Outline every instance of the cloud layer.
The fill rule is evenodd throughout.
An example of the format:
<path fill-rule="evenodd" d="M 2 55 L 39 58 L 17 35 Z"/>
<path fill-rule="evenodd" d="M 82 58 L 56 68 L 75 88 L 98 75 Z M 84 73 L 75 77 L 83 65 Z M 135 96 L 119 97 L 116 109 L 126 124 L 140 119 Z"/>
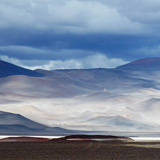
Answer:
<path fill-rule="evenodd" d="M 28 68 L 33 69 L 37 69 L 39 68 L 47 70 L 64 69 L 73 69 L 98 68 L 113 68 L 124 64 L 128 62 L 121 60 L 123 59 L 111 59 L 101 54 L 97 53 L 96 55 L 89 56 L 85 58 L 77 59 L 63 60 L 65 61 L 59 60 L 40 60 L 33 60 L 29 62 L 27 61 L 21 61 L 17 59 L 13 58 L 10 58 L 6 56 L 0 56 L 0 59 L 11 63 L 17 65 Z"/>
<path fill-rule="evenodd" d="M 41 63 L 43 61 L 48 62 L 52 61 L 60 67 L 58 68 L 69 67 L 74 61 L 79 62 L 89 57 L 95 57 L 99 52 L 101 56 L 108 57 L 112 63 L 112 59 L 123 59 L 124 62 L 146 57 L 159 56 L 159 45 L 160 41 L 159 34 L 160 21 L 159 23 L 160 13 L 160 2 L 157 0 L 129 0 L 131 1 L 123 0 L 63 0 L 46 0 L 45 2 L 42 0 L 16 0 L 12 2 L 9 0 L 1 0 L 0 5 L 0 55 L 4 57 L 4 56 L 21 61 L 29 66 L 34 61 Z M 85 68 L 84 61 L 82 64 L 75 63 L 81 68 Z M 104 66 L 102 57 L 102 62 L 94 67 L 99 67 Z M 118 61 L 114 66 L 119 65 Z"/>

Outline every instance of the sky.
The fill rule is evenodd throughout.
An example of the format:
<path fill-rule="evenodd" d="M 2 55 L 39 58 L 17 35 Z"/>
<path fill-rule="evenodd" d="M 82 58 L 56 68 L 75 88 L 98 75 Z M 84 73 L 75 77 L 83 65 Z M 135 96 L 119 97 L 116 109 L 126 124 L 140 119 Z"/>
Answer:
<path fill-rule="evenodd" d="M 160 43 L 160 0 L 77 0 L 0 0 L 0 59 L 22 66 L 32 69 L 40 68 L 50 70 L 57 69 L 102 68 L 112 68 L 129 62 L 138 59 L 149 57 L 159 57 Z"/>

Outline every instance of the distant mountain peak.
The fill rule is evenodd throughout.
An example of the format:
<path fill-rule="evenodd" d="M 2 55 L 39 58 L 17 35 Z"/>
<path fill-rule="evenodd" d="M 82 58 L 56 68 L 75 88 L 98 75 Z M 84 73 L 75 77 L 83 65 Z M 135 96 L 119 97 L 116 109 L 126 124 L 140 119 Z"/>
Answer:
<path fill-rule="evenodd" d="M 34 77 L 41 77 L 42 75 L 42 74 L 35 71 L 34 71 L 21 67 L 18 66 L 4 61 L 0 60 L 0 77 L 4 77 L 16 75 L 24 75 Z"/>
<path fill-rule="evenodd" d="M 119 66 L 115 69 L 124 70 L 144 70 L 142 71 L 149 70 L 160 70 L 160 57 L 154 57 L 152 58 L 146 58 L 137 60 L 126 64 L 121 66 Z"/>
<path fill-rule="evenodd" d="M 154 57 L 152 58 L 146 58 L 137 60 L 129 63 L 130 64 L 137 64 L 146 65 L 156 63 L 158 62 L 160 66 L 160 57 Z"/>

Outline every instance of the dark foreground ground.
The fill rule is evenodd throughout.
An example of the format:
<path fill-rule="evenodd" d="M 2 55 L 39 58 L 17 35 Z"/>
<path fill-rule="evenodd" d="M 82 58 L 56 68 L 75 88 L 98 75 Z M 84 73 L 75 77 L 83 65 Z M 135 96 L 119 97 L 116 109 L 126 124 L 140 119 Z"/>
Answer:
<path fill-rule="evenodd" d="M 0 160 L 160 160 L 160 143 L 145 143 L 125 142 L 100 142 L 86 141 L 82 142 L 68 141 L 58 142 L 60 141 L 55 141 L 53 142 L 0 142 Z"/>

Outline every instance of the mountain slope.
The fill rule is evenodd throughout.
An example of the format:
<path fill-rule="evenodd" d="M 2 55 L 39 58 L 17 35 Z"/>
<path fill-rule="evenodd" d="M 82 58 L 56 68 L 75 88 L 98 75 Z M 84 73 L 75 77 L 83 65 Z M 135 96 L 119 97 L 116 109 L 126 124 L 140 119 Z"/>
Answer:
<path fill-rule="evenodd" d="M 92 86 L 92 90 L 97 88 L 98 91 L 103 91 L 104 89 L 108 89 L 112 90 L 114 89 L 116 90 L 120 88 L 126 89 L 130 88 L 132 86 L 137 87 L 135 86 L 140 86 L 149 85 L 148 82 L 143 79 L 137 78 L 125 72 L 119 70 L 102 68 L 96 68 L 94 69 L 82 69 L 58 70 L 54 71 L 36 70 L 36 71 L 44 74 L 55 79 L 56 78 L 60 79 L 59 78 L 63 79 L 68 78 L 77 81 L 77 84 L 75 85 L 79 86 L 82 82 L 87 84 L 87 86 L 93 85 Z"/>
<path fill-rule="evenodd" d="M 122 131 L 123 129 L 123 131 L 127 130 L 125 131 L 146 130 L 153 129 L 152 126 L 150 126 L 144 123 L 141 123 L 137 121 L 131 120 L 127 118 L 119 116 L 111 116 L 109 117 L 105 116 L 102 116 L 98 117 L 91 119 L 87 121 L 86 120 L 86 124 L 93 124 L 97 125 L 98 124 L 102 125 L 103 128 L 106 128 L 106 130 L 113 130 Z"/>
<path fill-rule="evenodd" d="M 0 120 L 0 127 L 3 131 L 18 130 L 19 134 L 22 131 L 35 134 L 39 133 L 44 134 L 60 133 L 62 134 L 66 132 L 71 133 L 67 130 L 57 130 L 56 126 L 76 130 L 86 130 L 90 131 L 93 130 L 98 131 L 102 130 L 119 131 L 148 131 L 152 130 L 156 131 L 160 131 L 159 116 L 160 83 L 159 78 L 155 78 L 158 72 L 156 70 L 151 78 L 151 68 L 158 69 L 159 62 L 159 58 L 151 58 L 149 59 L 145 59 L 132 62 L 125 65 L 134 66 L 133 70 L 117 69 L 107 69 L 103 68 L 91 69 L 77 69 L 48 71 L 42 70 L 36 70 L 39 74 L 43 74 L 43 77 L 37 77 L 22 75 L 14 75 L 7 77 L 0 78 L 0 110 L 22 115 L 39 123 L 44 124 L 51 127 L 38 128 L 34 123 L 30 123 L 20 116 L 16 115 L 3 116 Z M 124 66 L 116 67 L 118 68 L 128 68 Z M 144 70 L 142 66 L 146 66 Z M 141 66 L 140 68 L 136 66 Z M 154 118 L 149 118 L 154 116 Z"/>
<path fill-rule="evenodd" d="M 34 71 L 20 67 L 4 61 L 0 60 L 0 77 L 5 77 L 15 75 L 23 75 L 35 77 L 41 77 L 43 74 L 38 73 Z"/>

